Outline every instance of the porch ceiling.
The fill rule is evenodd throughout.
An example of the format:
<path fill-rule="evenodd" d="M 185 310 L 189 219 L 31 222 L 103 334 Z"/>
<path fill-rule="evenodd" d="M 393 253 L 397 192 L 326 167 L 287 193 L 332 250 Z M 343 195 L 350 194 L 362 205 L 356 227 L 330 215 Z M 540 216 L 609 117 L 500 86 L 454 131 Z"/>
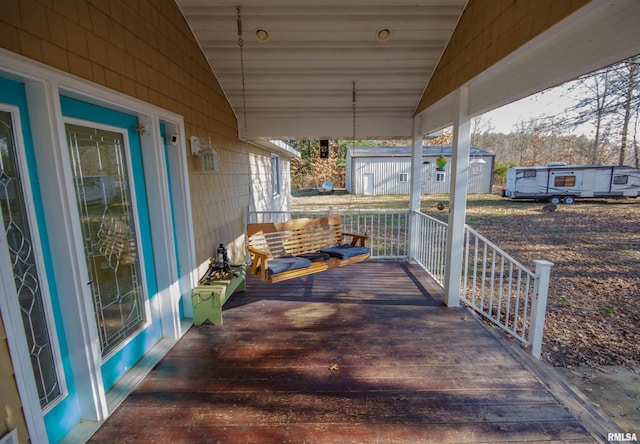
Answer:
<path fill-rule="evenodd" d="M 347 2 L 324 0 L 305 2 L 290 0 L 176 0 L 201 46 L 238 117 L 240 134 L 244 133 L 241 62 L 237 28 L 237 4 L 241 5 L 247 124 L 248 137 L 295 138 L 353 138 L 352 89 L 356 81 L 356 137 L 406 137 L 412 135 L 412 118 L 427 83 L 462 13 L 466 0 L 354 0 Z M 269 41 L 260 43 L 255 34 L 260 28 L 269 32 Z M 388 41 L 379 41 L 378 31 L 388 29 L 391 33 Z"/>
<path fill-rule="evenodd" d="M 413 118 L 417 110 L 421 113 L 420 133 L 425 134 L 451 124 L 456 114 L 454 92 L 425 108 L 420 101 L 466 5 L 468 0 L 395 0 L 392 4 L 387 0 L 317 0 L 311 3 L 297 0 L 176 0 L 210 64 L 237 116 L 240 136 L 260 144 L 268 139 L 327 138 L 350 138 L 354 136 L 352 89 L 356 81 L 356 138 L 411 138 L 413 133 Z M 600 0 L 591 2 L 465 83 L 469 91 L 467 114 L 474 116 L 572 79 L 594 70 L 640 53 L 640 2 L 633 0 Z M 243 40 L 244 77 L 238 43 L 237 4 L 241 6 Z M 377 31 L 389 29 L 392 37 L 386 42 L 377 41 Z M 258 42 L 255 33 L 261 29 L 268 31 L 268 42 Z M 243 76 L 246 95 L 243 101 Z"/>

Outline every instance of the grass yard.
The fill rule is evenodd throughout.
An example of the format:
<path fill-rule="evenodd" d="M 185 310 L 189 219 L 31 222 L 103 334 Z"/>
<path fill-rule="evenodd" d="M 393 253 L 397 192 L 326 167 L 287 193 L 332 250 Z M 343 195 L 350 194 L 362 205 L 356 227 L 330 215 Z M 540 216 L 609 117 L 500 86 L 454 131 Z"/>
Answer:
<path fill-rule="evenodd" d="M 546 259 L 553 263 L 542 356 L 553 365 L 562 367 L 581 365 L 599 366 L 613 364 L 629 366 L 640 366 L 640 199 L 582 200 L 573 205 L 559 205 L 555 212 L 543 212 L 541 202 L 513 201 L 496 194 L 468 196 L 467 223 L 519 261 L 533 269 L 533 259 Z M 293 210 L 323 209 L 329 206 L 346 209 L 408 209 L 409 195 L 353 196 L 341 190 L 332 195 L 318 195 L 314 189 L 293 191 Z M 421 210 L 444 221 L 447 217 L 448 195 L 432 195 L 421 198 Z M 440 202 L 445 203 L 445 210 L 439 211 L 436 206 Z"/>

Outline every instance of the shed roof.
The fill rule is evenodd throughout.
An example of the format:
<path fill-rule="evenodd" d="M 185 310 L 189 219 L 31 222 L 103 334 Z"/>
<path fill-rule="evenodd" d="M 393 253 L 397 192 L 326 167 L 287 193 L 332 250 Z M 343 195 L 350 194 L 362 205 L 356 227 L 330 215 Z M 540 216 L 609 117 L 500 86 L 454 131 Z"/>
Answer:
<path fill-rule="evenodd" d="M 375 147 L 367 146 L 356 146 L 348 148 L 352 157 L 410 157 L 412 152 L 412 146 L 379 146 Z M 452 156 L 452 146 L 447 146 L 433 145 L 431 146 L 423 146 L 423 157 L 437 156 L 442 155 L 446 157 Z M 471 145 L 470 150 L 470 156 L 494 156 L 493 153 Z"/>

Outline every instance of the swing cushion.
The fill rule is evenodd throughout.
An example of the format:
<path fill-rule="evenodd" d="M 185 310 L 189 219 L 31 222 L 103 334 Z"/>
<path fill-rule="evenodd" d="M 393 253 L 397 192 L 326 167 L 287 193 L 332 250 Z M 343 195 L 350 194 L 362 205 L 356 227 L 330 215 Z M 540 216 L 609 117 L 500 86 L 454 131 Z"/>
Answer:
<path fill-rule="evenodd" d="M 295 257 L 300 257 L 305 258 L 311 261 L 312 262 L 321 262 L 327 260 L 331 257 L 328 253 L 318 252 L 312 252 L 310 253 L 305 253 L 299 254 Z"/>
<path fill-rule="evenodd" d="M 298 269 L 307 268 L 311 266 L 311 261 L 303 257 L 282 257 L 284 258 L 273 259 L 268 262 L 268 273 L 272 275 L 278 274 L 286 271 Z"/>
<path fill-rule="evenodd" d="M 370 253 L 370 248 L 362 246 L 353 246 L 347 243 L 341 245 L 332 247 L 324 248 L 320 249 L 320 252 L 329 254 L 330 256 L 335 257 L 342 259 L 347 259 L 356 256 Z"/>

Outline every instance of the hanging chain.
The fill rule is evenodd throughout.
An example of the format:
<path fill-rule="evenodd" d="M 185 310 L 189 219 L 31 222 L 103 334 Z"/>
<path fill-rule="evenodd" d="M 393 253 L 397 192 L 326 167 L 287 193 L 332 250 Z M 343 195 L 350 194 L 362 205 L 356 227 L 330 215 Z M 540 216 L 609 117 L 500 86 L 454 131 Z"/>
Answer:
<path fill-rule="evenodd" d="M 352 104 L 353 126 L 353 130 L 352 145 L 351 143 L 352 149 L 355 145 L 356 133 L 356 112 L 357 108 L 356 101 L 356 83 L 354 80 L 352 83 Z M 347 204 L 348 211 L 350 211 L 354 193 L 354 190 L 352 189 L 349 194 L 350 194 L 348 205 Z M 347 185 L 345 182 L 345 186 Z"/>
<path fill-rule="evenodd" d="M 242 37 L 243 32 L 242 29 L 241 6 L 237 6 L 237 24 L 238 44 L 240 51 L 240 66 L 241 72 L 242 94 L 243 111 L 244 129 L 244 137 L 247 138 L 247 119 L 246 96 L 246 86 L 245 81 L 244 62 L 244 58 L 243 51 L 244 41 Z"/>
<path fill-rule="evenodd" d="M 353 125 L 353 143 L 355 143 L 356 135 L 356 108 L 357 110 L 356 101 L 356 83 L 354 80 L 352 83 L 352 103 Z"/>
<path fill-rule="evenodd" d="M 244 64 L 244 56 L 243 49 L 244 43 L 243 36 L 241 10 L 241 6 L 237 5 L 237 33 L 238 37 L 237 42 L 239 47 L 240 57 L 241 82 L 242 86 L 242 109 L 244 124 L 244 136 L 243 140 L 246 152 L 247 160 L 247 165 L 249 177 L 248 184 L 248 201 L 245 225 L 249 222 L 249 214 L 254 206 L 255 207 L 253 200 L 252 179 L 251 158 L 248 144 L 246 140 L 248 132 L 246 97 L 245 71 Z M 248 253 L 245 260 L 248 265 L 251 261 Z M 248 246 L 248 238 L 245 237 L 245 246 Z"/>

